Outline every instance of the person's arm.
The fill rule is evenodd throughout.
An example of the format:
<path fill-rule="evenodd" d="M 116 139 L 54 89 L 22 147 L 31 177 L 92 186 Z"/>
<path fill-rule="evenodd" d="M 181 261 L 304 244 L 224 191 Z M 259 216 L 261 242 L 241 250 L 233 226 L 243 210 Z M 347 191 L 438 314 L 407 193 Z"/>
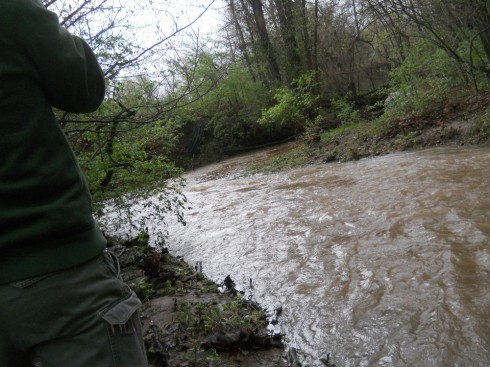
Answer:
<path fill-rule="evenodd" d="M 105 84 L 104 75 L 90 47 L 80 38 L 72 35 L 65 29 L 60 26 L 57 15 L 49 11 L 37 0 L 4 0 L 10 2 L 12 11 L 18 13 L 11 18 L 17 31 L 15 36 L 22 50 L 31 61 L 34 74 L 44 93 L 48 102 L 54 107 L 71 112 L 91 112 L 98 108 L 103 100 L 105 92 Z"/>

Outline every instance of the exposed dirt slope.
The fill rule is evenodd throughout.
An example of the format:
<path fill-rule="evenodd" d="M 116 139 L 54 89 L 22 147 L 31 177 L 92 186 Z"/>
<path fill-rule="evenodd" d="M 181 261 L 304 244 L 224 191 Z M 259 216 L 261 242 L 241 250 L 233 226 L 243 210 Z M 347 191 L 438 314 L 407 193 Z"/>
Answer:
<path fill-rule="evenodd" d="M 310 152 L 313 159 L 324 161 L 344 161 L 398 151 L 420 149 L 445 145 L 490 145 L 490 124 L 487 120 L 489 119 L 490 93 L 467 97 L 447 106 L 429 111 L 419 116 L 407 116 L 397 118 L 379 125 L 375 121 L 359 125 L 352 129 L 347 129 L 344 133 L 322 136 L 317 144 L 308 144 L 317 152 Z"/>

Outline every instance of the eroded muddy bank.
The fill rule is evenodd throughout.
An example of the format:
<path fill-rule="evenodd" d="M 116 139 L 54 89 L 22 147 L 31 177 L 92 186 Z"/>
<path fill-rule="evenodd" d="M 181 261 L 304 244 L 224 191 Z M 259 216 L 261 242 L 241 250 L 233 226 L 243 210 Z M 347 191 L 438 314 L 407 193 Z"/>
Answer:
<path fill-rule="evenodd" d="M 267 327 L 281 313 L 277 310 L 266 311 L 251 299 L 246 299 L 234 289 L 231 277 L 221 284 L 216 284 L 205 277 L 200 271 L 184 262 L 181 258 L 170 255 L 167 249 L 157 249 L 149 246 L 145 235 L 126 242 L 110 238 L 109 250 L 116 254 L 120 260 L 122 278 L 138 295 L 143 302 L 141 318 L 150 367 L 207 366 L 281 367 L 286 366 L 300 366 L 293 351 L 285 352 L 283 341 L 284 335 L 272 333 Z"/>

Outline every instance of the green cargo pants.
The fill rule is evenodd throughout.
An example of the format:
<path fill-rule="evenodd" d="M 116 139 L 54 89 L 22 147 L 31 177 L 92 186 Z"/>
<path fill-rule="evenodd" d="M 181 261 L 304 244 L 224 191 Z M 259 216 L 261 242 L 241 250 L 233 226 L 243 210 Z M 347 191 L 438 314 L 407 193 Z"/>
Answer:
<path fill-rule="evenodd" d="M 105 253 L 81 265 L 65 270 L 9 284 L 0 284 L 0 367 L 31 367 L 34 359 L 44 367 L 148 367 L 142 336 L 138 312 L 141 303 L 133 292 L 118 277 L 118 263 L 113 255 Z"/>

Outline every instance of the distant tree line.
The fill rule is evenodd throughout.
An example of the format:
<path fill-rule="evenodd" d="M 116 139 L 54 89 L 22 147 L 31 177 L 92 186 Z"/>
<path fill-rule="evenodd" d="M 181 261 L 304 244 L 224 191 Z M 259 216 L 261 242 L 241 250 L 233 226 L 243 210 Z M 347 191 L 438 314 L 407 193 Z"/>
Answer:
<path fill-rule="evenodd" d="M 460 0 L 352 0 L 318 1 L 308 2 L 304 0 L 227 0 L 228 12 L 227 42 L 233 57 L 240 58 L 254 80 L 259 80 L 267 86 L 289 85 L 301 75 L 308 72 L 314 72 L 318 83 L 316 91 L 325 99 L 342 97 L 347 93 L 357 96 L 377 90 L 388 81 L 389 72 L 402 64 L 410 52 L 412 45 L 420 39 L 426 40 L 444 51 L 464 68 L 481 72 L 488 77 L 490 54 L 490 3 L 485 0 L 468 1 Z"/>
<path fill-rule="evenodd" d="M 340 125 L 382 117 L 391 118 L 409 113 L 418 114 L 445 104 L 466 94 L 487 90 L 490 74 L 490 1 L 479 0 L 225 0 L 221 31 L 211 40 L 205 40 L 197 32 L 183 41 L 179 36 L 188 31 L 191 24 L 179 24 L 177 17 L 165 4 L 151 1 L 121 3 L 116 0 L 44 0 L 46 6 L 59 14 L 63 25 L 89 42 L 97 54 L 107 77 L 107 96 L 101 108 L 95 114 L 77 115 L 58 112 L 60 121 L 86 173 L 96 202 L 112 199 L 123 203 L 130 191 L 148 198 L 156 191 L 165 192 L 162 210 L 179 212 L 184 204 L 177 182 L 183 171 L 219 159 L 229 154 L 334 128 Z M 154 14 L 155 22 L 143 27 L 152 27 L 153 42 L 140 43 L 138 36 L 141 31 L 137 15 L 141 10 Z M 203 14 L 214 2 L 210 0 L 201 9 Z M 175 24 L 170 30 L 160 27 L 164 24 Z"/>
<path fill-rule="evenodd" d="M 255 146 L 274 140 L 278 141 L 310 131 L 325 130 L 356 119 L 377 116 L 387 107 L 384 101 L 390 94 L 390 114 L 419 113 L 430 106 L 434 107 L 459 93 L 473 92 L 487 88 L 490 69 L 490 2 L 483 0 L 469 2 L 462 0 L 324 0 L 227 0 L 220 52 L 211 50 L 202 54 L 218 87 L 209 95 L 182 121 L 189 125 L 204 124 L 204 133 L 198 154 L 201 160 L 242 147 Z"/>

